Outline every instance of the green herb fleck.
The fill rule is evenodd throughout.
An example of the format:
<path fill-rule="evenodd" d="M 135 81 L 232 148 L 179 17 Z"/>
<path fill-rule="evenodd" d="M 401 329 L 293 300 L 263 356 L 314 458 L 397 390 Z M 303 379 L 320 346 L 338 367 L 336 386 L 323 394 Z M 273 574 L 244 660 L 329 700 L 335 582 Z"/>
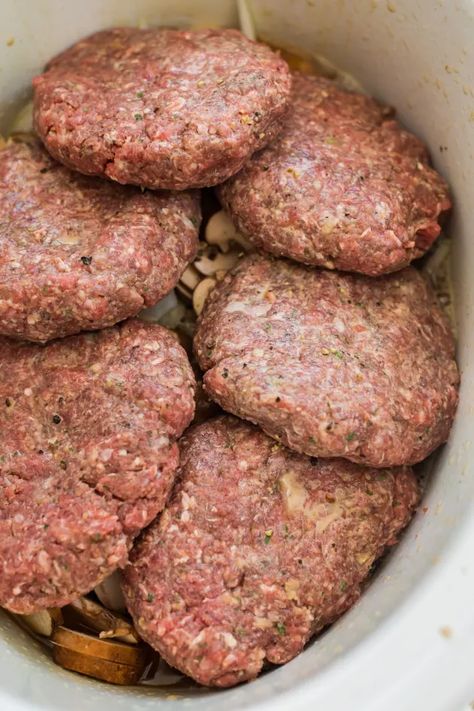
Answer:
<path fill-rule="evenodd" d="M 343 359 L 343 355 L 342 351 L 336 349 L 332 349 L 331 352 L 335 357 L 339 359 Z"/>
<path fill-rule="evenodd" d="M 328 136 L 325 140 L 325 143 L 331 145 L 336 145 L 338 142 L 336 137 L 332 136 Z"/>
<path fill-rule="evenodd" d="M 273 531 L 272 529 L 268 529 L 265 533 L 264 542 L 266 545 L 269 544 L 273 535 Z"/>
<path fill-rule="evenodd" d="M 346 580 L 341 580 L 339 584 L 339 588 L 341 592 L 345 592 L 347 589 L 348 585 Z"/>
<path fill-rule="evenodd" d="M 286 628 L 284 624 L 280 622 L 277 622 L 275 625 L 277 631 L 280 636 L 282 636 L 286 635 Z"/>
<path fill-rule="evenodd" d="M 153 602 L 155 597 L 153 593 L 148 593 L 146 599 L 149 603 Z"/>
<path fill-rule="evenodd" d="M 357 433 L 354 431 L 350 431 L 346 436 L 346 440 L 349 442 L 353 441 L 357 436 Z"/>
<path fill-rule="evenodd" d="M 135 113 L 134 115 L 134 119 L 137 121 L 139 121 L 143 120 L 143 115 L 140 113 Z"/>
<path fill-rule="evenodd" d="M 67 464 L 66 461 L 62 460 L 60 462 L 60 468 L 64 470 L 68 469 L 67 468 Z"/>
<path fill-rule="evenodd" d="M 81 258 L 81 262 L 85 265 L 90 265 L 92 261 L 92 256 L 82 256 Z"/>
<path fill-rule="evenodd" d="M 144 97 L 144 93 L 143 91 L 139 91 L 136 93 L 136 97 L 140 99 Z"/>
<path fill-rule="evenodd" d="M 224 368 L 222 373 L 222 377 L 225 379 L 228 378 L 228 373 L 229 375 L 227 368 Z"/>
<path fill-rule="evenodd" d="M 102 534 L 97 532 L 97 533 L 92 534 L 91 539 L 92 541 L 97 543 L 102 541 L 103 539 L 103 538 Z"/>

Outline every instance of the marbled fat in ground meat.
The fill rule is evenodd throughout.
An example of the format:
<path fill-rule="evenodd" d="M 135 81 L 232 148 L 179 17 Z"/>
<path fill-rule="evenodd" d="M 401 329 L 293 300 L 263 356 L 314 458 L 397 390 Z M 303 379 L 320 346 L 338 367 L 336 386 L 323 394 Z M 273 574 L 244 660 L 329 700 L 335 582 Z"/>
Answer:
<path fill-rule="evenodd" d="M 34 113 L 36 129 L 52 155 L 67 165 L 87 174 L 104 176 L 121 183 L 130 183 L 155 188 L 180 189 L 214 185 L 236 173 L 252 153 L 273 139 L 281 127 L 281 120 L 289 104 L 291 78 L 287 64 L 266 46 L 248 40 L 239 31 L 230 29 L 189 30 L 117 28 L 100 32 L 82 40 L 49 62 L 44 73 L 34 80 Z"/>
<path fill-rule="evenodd" d="M 144 307 L 153 305 L 172 289 L 197 250 L 200 209 L 198 192 L 166 193 L 141 192 L 138 188 L 118 186 L 97 178 L 89 178 L 73 172 L 53 160 L 37 140 L 10 144 L 0 152 L 0 334 L 42 342 L 86 330 L 106 327 L 137 313 Z"/>
<path fill-rule="evenodd" d="M 454 342 L 448 323 L 424 277 L 412 267 L 392 275 L 376 278 L 316 269 L 262 255 L 248 256 L 210 293 L 198 323 L 194 347 L 204 373 L 204 389 L 227 411 L 254 422 L 293 450 L 316 456 L 341 457 L 379 467 L 418 463 L 447 439 L 457 406 L 459 376 L 454 357 Z"/>
<path fill-rule="evenodd" d="M 342 89 L 328 79 L 295 74 L 293 78 L 292 107 L 282 132 L 265 150 L 255 155 L 238 175 L 219 188 L 219 196 L 239 228 L 258 247 L 279 256 L 285 256 L 307 264 L 377 275 L 401 269 L 428 250 L 440 232 L 439 215 L 451 207 L 447 185 L 438 173 L 430 167 L 426 149 L 420 140 L 403 129 L 393 117 L 393 112 L 369 97 Z"/>
<path fill-rule="evenodd" d="M 287 450 L 253 426 L 226 415 L 193 428 L 182 438 L 179 482 L 161 518 L 142 535 L 131 554 L 131 562 L 124 572 L 124 593 L 139 633 L 171 664 L 203 684 L 225 687 L 256 677 L 266 661 L 281 665 L 297 655 L 311 636 L 336 619 L 356 601 L 373 563 L 396 538 L 413 514 L 419 495 L 417 483 L 410 467 L 379 470 L 341 460 L 314 460 Z"/>
<path fill-rule="evenodd" d="M 0 561 L 0 605 L 14 612 L 25 613 L 52 606 L 61 606 L 91 590 L 99 581 L 126 563 L 132 540 L 163 508 L 171 487 L 178 462 L 177 439 L 190 422 L 194 411 L 194 377 L 185 353 L 173 334 L 160 326 L 130 320 L 118 327 L 68 338 L 43 346 L 0 339 L 0 359 L 3 374 L 0 380 Z"/>

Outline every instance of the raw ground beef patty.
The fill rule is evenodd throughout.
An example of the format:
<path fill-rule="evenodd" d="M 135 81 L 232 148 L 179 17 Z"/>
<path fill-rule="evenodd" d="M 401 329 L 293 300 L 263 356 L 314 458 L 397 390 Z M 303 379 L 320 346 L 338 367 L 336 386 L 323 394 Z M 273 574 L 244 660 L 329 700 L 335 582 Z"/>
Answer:
<path fill-rule="evenodd" d="M 418 486 L 411 468 L 375 470 L 342 460 L 313 460 L 283 448 L 255 427 L 231 417 L 220 417 L 190 430 L 181 441 L 181 465 L 177 488 L 160 519 L 145 532 L 131 553 L 131 562 L 124 572 L 124 590 L 128 606 L 141 635 L 172 665 L 206 685 L 228 686 L 256 677 L 266 660 L 281 665 L 299 653 L 308 639 L 348 609 L 360 597 L 361 585 L 375 561 L 409 521 L 418 501 Z"/>
<path fill-rule="evenodd" d="M 439 215 L 450 208 L 450 200 L 446 183 L 429 165 L 427 152 L 421 141 L 401 128 L 393 118 L 393 112 L 370 98 L 341 88 L 327 79 L 294 74 L 292 106 L 283 130 L 271 145 L 253 157 L 239 174 L 219 188 L 219 196 L 239 228 L 256 246 L 279 256 L 285 256 L 307 264 L 377 275 L 402 268 L 427 250 L 441 231 L 438 222 Z"/>
<path fill-rule="evenodd" d="M 192 419 L 194 408 L 194 377 L 185 352 L 170 332 L 160 326 L 133 321 L 96 333 L 78 335 L 43 346 L 0 339 L 0 361 L 7 376 L 0 379 L 0 557 L 2 568 L 0 579 L 0 605 L 14 612 L 26 613 L 50 606 L 63 605 L 92 589 L 104 577 L 125 564 L 133 537 L 157 515 L 167 499 L 178 463 L 177 439 Z"/>
<path fill-rule="evenodd" d="M 48 63 L 44 73 L 34 80 L 34 112 L 36 129 L 52 155 L 67 165 L 87 174 L 104 176 L 121 183 L 130 183 L 155 188 L 180 189 L 214 185 L 236 173 L 252 153 L 267 144 L 277 133 L 289 102 L 291 78 L 287 64 L 266 46 L 247 40 L 237 29 L 190 30 L 118 28 L 99 32 L 79 42 Z"/>
<path fill-rule="evenodd" d="M 459 376 L 454 358 L 454 341 L 446 319 L 424 277 L 411 266 L 396 274 L 378 278 L 314 269 L 257 254 L 246 258 L 210 293 L 198 323 L 194 346 L 204 377 L 204 388 L 224 409 L 260 425 L 263 430 L 292 449 L 314 456 L 341 457 L 379 467 L 420 462 L 448 437 L 457 404 Z"/>
<path fill-rule="evenodd" d="M 103 180 L 82 176 L 53 161 L 38 141 L 10 143 L 0 153 L 0 334 L 41 342 L 85 330 L 103 328 L 138 313 L 143 307 L 153 305 L 174 287 L 186 266 L 193 258 L 197 250 L 200 210 L 198 193 L 154 193 L 131 187 L 115 186 Z"/>

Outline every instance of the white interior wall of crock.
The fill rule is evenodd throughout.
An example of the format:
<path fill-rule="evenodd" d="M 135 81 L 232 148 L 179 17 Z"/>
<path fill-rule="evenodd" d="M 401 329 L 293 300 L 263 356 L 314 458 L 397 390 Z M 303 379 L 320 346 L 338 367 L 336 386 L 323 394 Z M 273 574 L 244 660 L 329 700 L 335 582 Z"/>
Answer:
<path fill-rule="evenodd" d="M 364 708 L 391 708 L 402 701 L 404 710 L 427 708 L 426 688 L 430 687 L 430 710 L 454 708 L 451 686 L 456 686 L 460 701 L 468 692 L 466 669 L 470 640 L 474 639 L 473 573 L 470 564 L 474 542 L 473 504 L 474 484 L 471 439 L 473 421 L 474 365 L 468 353 L 474 352 L 474 281 L 469 273 L 474 267 L 473 227 L 471 188 L 474 183 L 474 75 L 472 40 L 474 33 L 474 4 L 469 0 L 357 0 L 253 0 L 249 2 L 260 35 L 276 44 L 299 47 L 325 56 L 360 79 L 368 91 L 397 107 L 400 118 L 429 143 L 436 166 L 448 177 L 454 191 L 456 206 L 450 232 L 454 239 L 453 262 L 459 336 L 459 357 L 463 378 L 461 404 L 452 437 L 438 459 L 422 510 L 359 604 L 298 659 L 250 684 L 229 691 L 165 700 L 170 711 L 186 706 L 214 710 L 255 706 L 298 709 L 324 702 L 331 711 L 353 706 L 357 698 Z M 230 0 L 134 0 L 2 0 L 0 7 L 0 133 L 28 93 L 30 80 L 51 56 L 90 31 L 121 24 L 188 24 L 204 26 L 236 25 L 235 4 Z M 138 711 L 161 706 L 156 690 L 115 688 L 55 668 L 44 653 L 4 615 L 0 619 L 0 709 L 7 711 L 32 709 L 98 711 L 110 707 Z M 454 664 L 448 680 L 443 675 L 447 658 Z M 451 640 L 440 634 L 442 626 L 452 629 Z"/>

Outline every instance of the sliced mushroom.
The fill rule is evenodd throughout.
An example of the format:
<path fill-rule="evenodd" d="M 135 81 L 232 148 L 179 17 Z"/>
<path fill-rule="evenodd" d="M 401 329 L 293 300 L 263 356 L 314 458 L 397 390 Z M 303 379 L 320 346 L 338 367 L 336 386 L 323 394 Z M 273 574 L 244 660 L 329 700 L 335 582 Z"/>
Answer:
<path fill-rule="evenodd" d="M 190 289 L 180 282 L 177 283 L 176 289 L 181 296 L 188 302 L 192 302 L 193 292 L 194 291 Z"/>
<path fill-rule="evenodd" d="M 232 243 L 239 245 L 244 251 L 248 251 L 252 249 L 252 245 L 243 235 L 238 232 L 229 215 L 223 209 L 213 214 L 206 225 L 205 234 L 205 239 L 208 244 L 218 246 L 221 251 L 225 253 L 231 250 Z"/>
<path fill-rule="evenodd" d="M 180 281 L 183 285 L 192 291 L 196 287 L 199 282 L 201 278 L 199 273 L 193 264 L 189 264 L 181 276 Z"/>
<path fill-rule="evenodd" d="M 217 283 L 215 279 L 209 277 L 202 280 L 194 291 L 193 296 L 193 308 L 198 316 L 202 311 L 206 300 L 209 294 L 213 289 Z"/>
<path fill-rule="evenodd" d="M 100 639 L 111 638 L 115 638 L 130 644 L 138 644 L 140 639 L 133 626 L 123 617 L 105 608 L 101 605 L 86 597 L 82 597 L 68 604 L 63 610 L 64 618 L 67 625 L 73 627 L 78 623 L 86 628 L 99 632 Z"/>
<path fill-rule="evenodd" d="M 198 272 L 205 276 L 212 276 L 216 274 L 216 272 L 227 271 L 235 265 L 239 258 L 239 251 L 231 251 L 224 253 L 216 250 L 214 254 L 211 246 L 210 248 L 197 257 L 194 263 Z"/>
<path fill-rule="evenodd" d="M 56 626 L 62 624 L 63 620 L 61 610 L 58 608 L 50 608 L 33 613 L 24 615 L 15 615 L 15 616 L 21 624 L 26 626 L 29 630 L 35 634 L 50 638 Z"/>
<path fill-rule="evenodd" d="M 118 612 L 126 611 L 126 605 L 121 586 L 120 572 L 116 571 L 101 582 L 94 590 L 95 593 L 105 608 Z"/>
<path fill-rule="evenodd" d="M 52 637 L 53 647 L 53 658 L 56 663 L 64 668 L 89 676 L 116 684 L 124 685 L 137 683 L 143 674 L 150 659 L 150 649 L 144 646 L 134 646 L 115 641 L 104 640 L 60 626 L 54 632 Z"/>

